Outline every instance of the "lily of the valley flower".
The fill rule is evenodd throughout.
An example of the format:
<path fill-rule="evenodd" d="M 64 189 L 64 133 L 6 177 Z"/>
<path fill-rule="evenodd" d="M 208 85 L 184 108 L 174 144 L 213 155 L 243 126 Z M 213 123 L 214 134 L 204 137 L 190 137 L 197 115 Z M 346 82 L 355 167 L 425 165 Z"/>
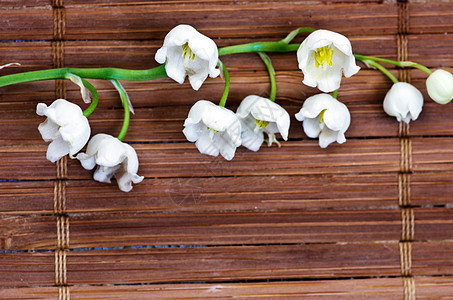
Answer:
<path fill-rule="evenodd" d="M 47 142 L 51 141 L 48 147 L 46 156 L 49 161 L 54 162 L 58 160 L 67 154 L 74 155 L 84 147 L 90 136 L 90 127 L 87 119 L 79 106 L 63 99 L 57 99 L 49 106 L 43 103 L 39 103 L 36 109 L 36 113 L 41 116 L 47 116 L 46 120 L 37 127 L 43 139 Z"/>
<path fill-rule="evenodd" d="M 305 39 L 300 46 L 297 52 L 297 58 L 299 63 L 299 67 L 302 71 L 304 75 L 303 83 L 312 87 L 317 87 L 324 92 L 332 92 L 340 87 L 342 73 L 344 73 L 345 77 L 349 77 L 357 73 L 361 67 L 356 66 L 355 58 L 352 52 L 352 47 L 349 40 L 344 36 L 338 33 L 326 30 L 316 30 Z"/>
<path fill-rule="evenodd" d="M 253 151 L 258 151 L 264 140 L 264 136 L 263 132 L 267 133 L 268 137 L 268 147 L 274 142 L 280 145 L 274 134 L 279 132 L 284 140 L 287 140 L 290 123 L 290 118 L 288 113 L 279 105 L 266 98 L 261 97 L 254 95 L 250 95 L 243 99 L 237 110 L 237 114 L 240 119 L 242 127 L 241 137 L 242 141 L 242 145 Z"/>
<path fill-rule="evenodd" d="M 448 103 L 453 100 L 453 74 L 447 71 L 440 69 L 438 69 L 431 74 L 427 79 L 426 84 L 428 93 L 431 98 L 436 102 L 440 104 L 444 104 Z"/>
<path fill-rule="evenodd" d="M 93 176 L 96 181 L 110 183 L 112 176 L 116 178 L 120 191 L 129 192 L 132 188 L 132 183 L 136 184 L 141 182 L 145 177 L 137 175 L 139 164 L 136 152 L 130 145 L 122 142 L 113 136 L 105 134 L 97 134 L 89 141 L 87 148 L 86 153 L 78 153 L 77 158 L 85 169 L 92 170 L 96 165 L 98 166 Z"/>
<path fill-rule="evenodd" d="M 384 110 L 388 115 L 396 117 L 399 122 L 403 121 L 409 123 L 411 119 L 416 120 L 421 112 L 423 105 L 423 96 L 421 92 L 411 84 L 404 82 L 398 82 L 393 84 L 393 85 L 386 95 L 383 104 Z"/>
<path fill-rule="evenodd" d="M 350 124 L 350 113 L 346 106 L 328 94 L 317 94 L 306 99 L 300 111 L 295 115 L 296 119 L 303 122 L 304 131 L 308 137 L 313 138 L 319 137 L 319 144 L 321 148 L 326 148 L 331 143 L 335 141 L 341 144 L 347 141 L 344 134 Z"/>
<path fill-rule="evenodd" d="M 157 52 L 155 56 L 156 61 L 162 64 L 166 62 L 165 68 L 168 76 L 182 85 L 186 76 L 188 76 L 191 85 L 194 90 L 198 90 L 208 75 L 212 78 L 217 77 L 220 73 L 219 69 L 215 69 L 218 63 L 218 49 L 214 41 L 206 36 L 200 33 L 194 28 L 188 25 L 178 25 L 169 32 L 165 37 L 163 46 Z"/>
<path fill-rule="evenodd" d="M 189 112 L 188 116 L 185 121 L 183 133 L 190 142 L 195 142 L 196 146 L 201 153 L 217 157 L 220 153 L 225 159 L 230 160 L 234 157 L 235 151 L 241 144 L 241 125 L 239 120 L 235 113 L 223 107 L 221 107 L 209 101 L 203 100 L 198 100 L 192 107 Z"/>

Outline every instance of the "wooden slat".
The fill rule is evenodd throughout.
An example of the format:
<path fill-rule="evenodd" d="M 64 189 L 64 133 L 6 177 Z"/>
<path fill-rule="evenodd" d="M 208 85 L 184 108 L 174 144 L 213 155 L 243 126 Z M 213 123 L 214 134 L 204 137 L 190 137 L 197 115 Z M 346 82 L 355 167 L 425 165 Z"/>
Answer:
<path fill-rule="evenodd" d="M 162 38 L 169 29 L 182 21 L 193 25 L 212 37 L 233 37 L 242 36 L 248 31 L 250 35 L 262 37 L 281 37 L 293 28 L 294 24 L 282 24 L 281 18 L 300 20 L 298 26 L 316 25 L 320 28 L 333 28 L 346 34 L 381 33 L 396 34 L 397 16 L 395 4 L 367 4 L 366 6 L 357 4 L 313 5 L 308 6 L 281 2 L 271 4 L 267 2 L 255 2 L 242 7 L 238 12 L 235 6 L 216 4 L 201 4 L 179 5 L 157 3 L 153 5 L 121 6 L 67 6 L 66 11 L 67 24 L 66 36 L 71 39 L 105 39 Z M 0 39 L 52 39 L 52 11 L 50 6 L 39 6 L 4 11 L 2 21 L 7 26 L 1 26 Z M 414 4 L 410 5 L 411 33 L 430 32 L 441 32 L 451 30 L 451 3 L 436 3 L 430 5 L 428 10 L 425 4 Z M 327 18 L 329 15 L 346 14 L 349 18 Z M 366 17 L 373 10 L 373 18 Z M 30 26 L 30 20 L 34 20 L 37 23 Z M 217 18 L 208 18 L 214 14 Z M 279 11 L 276 19 L 275 11 Z M 250 31 L 251 26 L 256 30 Z M 224 29 L 228 25 L 228 31 Z"/>
<path fill-rule="evenodd" d="M 97 299 L 123 299 L 128 298 L 139 299 L 175 299 L 192 298 L 209 300 L 234 298 L 243 299 L 271 299 L 294 298 L 303 296 L 318 299 L 329 298 L 342 299 L 399 299 L 403 298 L 402 278 L 373 278 L 371 279 L 357 279 L 284 282 L 200 284 L 168 284 L 121 286 L 70 286 L 71 296 L 77 299 L 92 299 L 94 294 Z M 452 277 L 415 277 L 417 299 L 448 299 L 451 295 Z M 10 288 L 1 290 L 0 295 L 4 300 L 17 299 L 54 299 L 58 289 L 54 287 L 41 287 L 39 288 Z"/>
<path fill-rule="evenodd" d="M 147 213 L 93 214 L 69 214 L 71 248 L 98 247 L 115 247 L 145 245 L 224 245 L 298 243 L 338 243 L 398 241 L 401 236 L 401 212 L 398 208 L 393 210 L 313 211 L 269 212 L 265 211 L 243 212 L 226 211 L 221 213 L 207 213 L 151 214 Z M 56 247 L 55 216 L 8 216 L 0 219 L 0 250 L 52 249 Z M 415 240 L 453 240 L 453 210 L 442 208 L 437 209 L 415 209 Z"/>
<path fill-rule="evenodd" d="M 339 174 L 351 172 L 369 173 L 376 172 L 395 172 L 399 171 L 400 149 L 400 143 L 398 139 L 379 139 L 361 140 L 351 139 L 343 145 L 334 144 L 321 151 L 316 140 L 308 140 L 287 142 L 277 151 L 272 148 L 263 147 L 259 152 L 248 151 L 242 148 L 238 149 L 234 160 L 228 162 L 219 157 L 210 157 L 201 155 L 193 144 L 189 143 L 151 144 L 135 144 L 134 147 L 137 151 L 141 163 L 140 173 L 147 177 L 183 177 L 206 176 L 285 175 L 332 174 Z M 55 175 L 54 165 L 45 160 L 46 145 L 42 144 L 38 146 L 19 147 L 4 147 L 0 148 L 2 160 L 2 179 L 51 179 Z M 412 158 L 415 171 L 452 171 L 453 151 L 449 145 L 453 142 L 448 138 L 412 138 L 412 145 L 413 151 Z M 71 179 L 89 179 L 91 172 L 82 169 L 76 161 L 70 159 L 68 174 Z M 32 165 L 40 169 L 40 174 L 31 174 L 26 167 Z M 252 170 L 249 165 L 255 166 Z"/>
<path fill-rule="evenodd" d="M 333 244 L 318 245 L 314 244 L 302 245 L 218 247 L 167 248 L 75 251 L 68 252 L 67 259 L 68 281 L 72 284 L 112 284 L 158 282 L 166 282 L 250 280 L 292 278 L 317 278 L 363 276 L 397 276 L 399 272 L 399 252 L 397 244 L 386 243 L 384 244 L 351 244 L 347 245 Z M 54 283 L 54 252 L 40 252 L 38 253 L 5 253 L 0 256 L 0 277 L 3 287 L 13 286 L 50 285 Z M 432 271 L 437 265 L 427 266 L 424 273 Z"/>
<path fill-rule="evenodd" d="M 13 181 L 9 182 L 0 182 L 0 216 L 4 216 L 8 213 L 23 215 L 24 214 L 46 214 L 53 213 L 53 205 L 54 185 L 53 181 Z"/>
<path fill-rule="evenodd" d="M 393 174 L 378 174 L 346 175 L 336 174 L 334 175 L 304 176 L 277 176 L 229 177 L 183 178 L 147 179 L 134 187 L 134 193 L 124 195 L 108 185 L 96 183 L 92 181 L 68 181 L 67 186 L 67 195 L 66 200 L 68 212 L 116 211 L 151 211 L 184 212 L 191 211 L 195 212 L 237 210 L 273 210 L 277 208 L 281 210 L 326 209 L 335 209 L 377 207 L 383 208 L 395 207 L 398 195 L 397 176 Z"/>
<path fill-rule="evenodd" d="M 453 23 L 453 19 L 452 2 L 442 3 L 439 1 L 421 1 L 421 3 L 411 3 L 409 7 L 410 23 L 409 29 L 410 33 L 424 34 L 429 33 L 452 33 Z"/>
<path fill-rule="evenodd" d="M 369 210 L 365 211 L 266 212 L 239 212 L 172 214 L 154 214 L 138 213 L 69 215 L 71 228 L 70 236 L 72 248 L 97 247 L 112 247 L 142 245 L 204 245 L 304 243 L 365 242 L 398 240 L 400 236 L 401 218 L 399 210 Z M 6 237 L 0 245 L 2 250 L 51 249 L 56 246 L 55 217 L 41 216 L 37 217 L 10 216 L 0 219 L 0 236 Z M 439 229 L 450 228 L 441 223 Z M 433 225 L 438 225 L 432 215 Z M 433 234 L 432 230 L 426 234 Z"/>
<path fill-rule="evenodd" d="M 208 299 L 275 299 L 304 297 L 333 297 L 337 299 L 373 299 L 393 299 L 402 297 L 401 278 L 382 278 L 380 279 L 340 280 L 331 280 L 287 282 L 244 283 L 198 284 L 164 284 L 137 286 L 71 286 L 71 296 L 77 299 L 92 299 L 93 295 L 98 299 Z M 4 300 L 11 299 L 33 297 L 33 299 L 51 299 L 56 293 L 56 288 L 17 288 L 0 291 L 0 295 Z M 434 296 L 447 295 L 443 293 L 436 292 Z"/>

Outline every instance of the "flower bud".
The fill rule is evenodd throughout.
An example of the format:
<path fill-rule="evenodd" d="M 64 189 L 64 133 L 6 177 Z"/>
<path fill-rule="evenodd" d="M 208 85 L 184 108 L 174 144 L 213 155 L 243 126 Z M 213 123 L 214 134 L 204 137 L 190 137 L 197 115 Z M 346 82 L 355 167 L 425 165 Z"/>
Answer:
<path fill-rule="evenodd" d="M 449 102 L 453 99 L 453 74 L 442 69 L 438 69 L 430 75 L 427 79 L 426 84 L 428 93 L 431 98 L 436 102 L 440 104 L 445 104 Z"/>
<path fill-rule="evenodd" d="M 384 99 L 383 106 L 385 111 L 388 115 L 396 117 L 399 122 L 403 121 L 409 123 L 411 119 L 416 120 L 422 110 L 423 102 L 423 96 L 421 92 L 411 84 L 404 82 L 396 82 L 387 93 Z"/>

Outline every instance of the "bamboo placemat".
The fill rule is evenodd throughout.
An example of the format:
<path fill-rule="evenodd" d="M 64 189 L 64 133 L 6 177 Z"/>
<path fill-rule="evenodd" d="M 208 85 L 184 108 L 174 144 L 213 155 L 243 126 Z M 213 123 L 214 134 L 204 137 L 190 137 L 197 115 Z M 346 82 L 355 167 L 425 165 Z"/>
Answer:
<path fill-rule="evenodd" d="M 0 88 L 1 125 L 4 133 L 0 138 L 0 299 L 267 299 L 271 298 L 382 299 L 449 299 L 453 294 L 453 105 L 438 105 L 427 97 L 423 72 L 391 69 L 402 80 L 409 81 L 423 92 L 426 101 L 420 118 L 408 126 L 399 124 L 383 112 L 382 101 L 391 84 L 381 73 L 364 68 L 356 75 L 342 81 L 339 97 L 351 110 L 352 120 L 345 144 L 320 149 L 316 140 L 307 139 L 299 123 L 292 117 L 289 141 L 278 147 L 264 147 L 257 153 L 239 148 L 233 161 L 201 155 L 192 143 L 187 142 L 180 130 L 191 105 L 200 99 L 220 100 L 224 82 L 219 78 L 207 80 L 198 93 L 167 78 L 146 82 L 123 82 L 136 110 L 126 139 L 137 151 L 140 162 L 139 174 L 146 178 L 129 193 L 121 193 L 116 186 L 97 183 L 91 179 L 92 173 L 81 168 L 77 161 L 64 158 L 53 165 L 45 159 L 46 144 L 42 141 L 36 127 L 43 119 L 35 114 L 36 104 L 62 97 L 83 106 L 77 86 L 61 81 L 34 82 Z M 333 30 L 348 36 L 356 53 L 394 59 L 415 60 L 431 68 L 453 69 L 453 3 L 432 1 L 196 1 L 139 1 L 99 0 L 82 3 L 74 0 L 1 1 L 0 51 L 1 63 L 20 62 L 21 67 L 2 69 L 2 74 L 64 66 L 142 68 L 157 66 L 154 55 L 166 33 L 177 24 L 188 23 L 215 40 L 219 47 L 262 40 L 278 40 L 300 25 Z M 223 58 L 232 80 L 228 106 L 234 108 L 249 94 L 267 95 L 269 86 L 266 70 L 258 56 L 241 54 Z M 302 85 L 294 53 L 270 55 L 276 70 L 278 89 L 277 99 L 293 116 L 307 97 L 318 92 Z M 108 82 L 92 80 L 100 94 L 100 106 L 90 118 L 93 134 L 101 132 L 116 134 L 121 129 L 122 109 L 116 92 Z"/>

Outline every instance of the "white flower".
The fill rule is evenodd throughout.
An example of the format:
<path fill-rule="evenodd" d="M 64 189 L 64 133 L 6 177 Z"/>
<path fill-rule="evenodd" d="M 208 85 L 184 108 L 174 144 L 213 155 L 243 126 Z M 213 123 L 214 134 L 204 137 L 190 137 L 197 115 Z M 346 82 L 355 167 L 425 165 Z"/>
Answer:
<path fill-rule="evenodd" d="M 241 132 L 242 145 L 253 151 L 258 151 L 264 140 L 264 136 L 263 132 L 267 133 L 269 138 L 268 143 L 269 147 L 274 142 L 280 145 L 278 141 L 275 137 L 275 133 L 279 132 L 285 141 L 287 140 L 290 123 L 290 118 L 288 113 L 279 105 L 266 98 L 253 95 L 250 95 L 243 99 L 237 110 L 237 114 L 241 121 L 242 133 Z"/>
<path fill-rule="evenodd" d="M 194 27 L 187 25 L 178 25 L 167 34 L 164 40 L 163 46 L 159 49 L 155 55 L 156 61 L 162 64 L 166 62 L 165 68 L 168 76 L 182 85 L 187 74 L 191 85 L 194 90 L 198 90 L 208 75 L 212 78 L 217 77 L 221 72 L 216 68 L 218 61 L 218 48 L 213 40 L 200 33 Z"/>
<path fill-rule="evenodd" d="M 423 96 L 421 92 L 411 84 L 404 82 L 397 82 L 399 83 L 394 83 L 390 90 L 386 93 L 383 104 L 384 110 L 388 115 L 396 117 L 399 122 L 403 121 L 409 123 L 411 119 L 416 120 L 422 110 L 423 104 Z"/>
<path fill-rule="evenodd" d="M 427 79 L 426 84 L 428 93 L 431 98 L 436 102 L 440 104 L 445 104 L 449 102 L 453 99 L 453 74 L 442 69 L 438 69 L 431 74 Z"/>
<path fill-rule="evenodd" d="M 136 184 L 141 182 L 145 178 L 142 176 L 138 176 L 137 173 L 139 165 L 138 159 L 135 149 L 128 144 L 122 142 L 113 136 L 105 134 L 97 134 L 92 138 L 88 144 L 86 153 L 79 153 L 76 158 L 80 160 L 83 167 L 88 170 L 92 170 L 96 165 L 98 166 L 94 174 L 94 180 L 101 182 L 110 183 L 113 176 L 116 178 L 120 191 L 129 192 L 132 188 L 132 183 Z"/>
<path fill-rule="evenodd" d="M 349 40 L 344 36 L 338 33 L 326 30 L 316 30 L 305 39 L 300 46 L 297 52 L 297 58 L 299 63 L 299 67 L 302 71 L 304 75 L 303 83 L 312 87 L 317 87 L 324 92 L 332 92 L 340 87 L 342 73 L 344 73 L 345 77 L 349 77 L 357 73 L 361 67 L 356 66 L 355 58 L 352 52 L 352 47 Z"/>
<path fill-rule="evenodd" d="M 234 157 L 235 151 L 241 144 L 241 125 L 239 120 L 235 113 L 223 107 L 218 106 L 211 102 L 204 100 L 198 100 L 192 107 L 189 112 L 187 119 L 185 120 L 183 133 L 190 142 L 195 142 L 198 149 L 201 153 L 216 156 L 220 153 L 225 159 L 230 160 Z"/>
<path fill-rule="evenodd" d="M 341 144 L 347 141 L 344 134 L 350 124 L 350 113 L 346 106 L 328 94 L 317 94 L 306 99 L 300 111 L 295 115 L 296 119 L 303 122 L 304 131 L 308 137 L 313 138 L 319 137 L 319 144 L 321 148 L 326 148 L 331 143 L 335 141 Z"/>
<path fill-rule="evenodd" d="M 88 120 L 83 114 L 81 108 L 77 105 L 62 99 L 57 99 L 49 106 L 43 103 L 39 103 L 36 109 L 36 113 L 41 116 L 46 116 L 47 118 L 43 123 L 39 124 L 38 129 L 45 142 L 51 141 L 48 147 L 46 156 L 49 161 L 54 162 L 58 160 L 67 154 L 74 155 L 84 147 L 90 136 L 90 128 Z"/>

